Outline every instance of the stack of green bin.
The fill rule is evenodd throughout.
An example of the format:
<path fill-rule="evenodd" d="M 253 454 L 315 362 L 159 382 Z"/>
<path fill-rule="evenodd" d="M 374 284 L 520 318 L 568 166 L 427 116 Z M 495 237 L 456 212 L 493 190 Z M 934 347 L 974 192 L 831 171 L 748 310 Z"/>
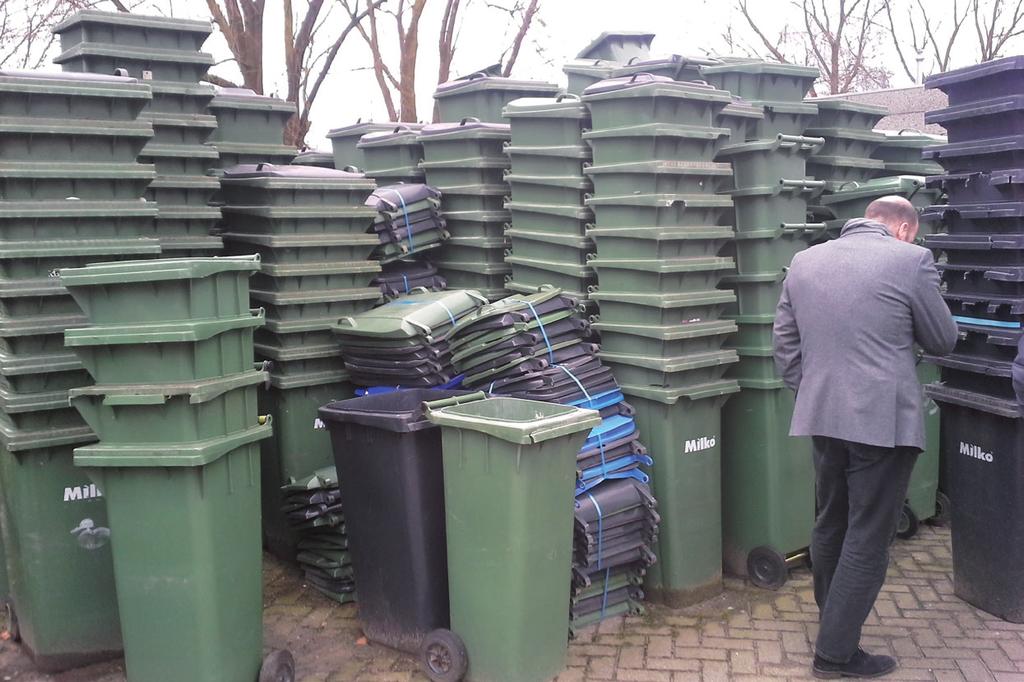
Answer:
<path fill-rule="evenodd" d="M 22 642 L 40 668 L 54 670 L 117 655 L 121 645 L 104 499 L 72 462 L 72 447 L 96 440 L 93 431 L 68 404 L 68 390 L 92 383 L 81 362 L 62 346 L 64 329 L 86 322 L 81 309 L 51 272 L 97 260 L 157 257 L 161 251 L 154 224 L 157 208 L 142 197 L 155 172 L 152 165 L 136 163 L 137 155 L 153 137 L 153 127 L 142 113 L 151 101 L 150 88 L 132 78 L 64 73 L 0 72 L 0 351 L 0 537 L 6 549 L 12 611 L 19 620 Z"/>
<path fill-rule="evenodd" d="M 934 161 L 922 159 L 922 151 L 928 147 L 947 143 L 946 136 L 923 133 L 912 130 L 901 130 L 899 131 L 882 131 L 886 139 L 872 152 L 872 158 L 884 162 L 884 168 L 875 171 L 875 178 L 903 175 L 928 176 L 945 174 L 942 165 Z"/>
<path fill-rule="evenodd" d="M 717 114 L 732 101 L 730 94 L 704 84 L 677 82 L 662 76 L 636 74 L 594 84 L 582 96 L 591 111 L 593 128 L 583 136 L 593 149 L 593 165 L 586 170 L 595 186 L 588 203 L 595 215 L 595 224 L 587 233 L 596 245 L 597 258 L 589 262 L 597 274 L 599 289 L 592 297 L 600 304 L 601 361 L 610 366 L 635 412 L 637 424 L 657 465 L 651 472 L 651 484 L 663 520 L 655 550 L 659 561 L 648 570 L 645 591 L 651 599 L 679 608 L 702 600 L 721 590 L 719 446 L 722 436 L 719 426 L 720 409 L 728 396 L 738 390 L 735 381 L 722 379 L 729 366 L 738 360 L 735 352 L 721 348 L 736 326 L 721 317 L 733 294 L 715 287 L 735 267 L 732 259 L 717 256 L 734 231 L 720 226 L 732 205 L 730 198 L 716 193 L 731 183 L 731 166 L 713 161 L 717 148 L 730 131 L 714 126 Z"/>
<path fill-rule="evenodd" d="M 511 253 L 506 259 L 513 269 L 508 288 L 521 294 L 547 284 L 555 285 L 580 302 L 586 302 L 597 279 L 589 263 L 595 252 L 593 241 L 585 235 L 585 225 L 594 219 L 584 200 L 594 189 L 585 172 L 592 159 L 591 150 L 582 137 L 591 124 L 589 111 L 576 95 L 564 95 L 554 98 L 525 98 L 511 101 L 505 109 L 504 116 L 510 120 L 511 144 L 505 149 L 510 158 L 511 172 L 507 177 L 511 187 L 511 199 L 506 205 L 511 211 L 512 223 L 506 234 L 510 241 Z M 564 220 L 557 217 L 574 214 L 581 216 L 573 220 Z"/>
<path fill-rule="evenodd" d="M 128 678 L 148 681 L 193 680 L 252 682 L 260 675 L 262 652 L 262 576 L 259 518 L 260 440 L 270 435 L 271 425 L 257 415 L 257 386 L 266 380 L 267 374 L 252 367 L 253 331 L 264 319 L 249 309 L 248 279 L 259 266 L 258 256 L 99 263 L 60 271 L 61 281 L 84 311 L 90 326 L 69 329 L 64 337 L 98 385 L 71 390 L 70 403 L 99 435 L 100 443 L 76 448 L 73 462 L 93 479 L 107 502 L 116 589 Z"/>
<path fill-rule="evenodd" d="M 263 509 L 264 531 L 268 548 L 282 558 L 294 558 L 297 538 L 280 507 L 283 501 L 280 489 L 285 482 L 310 476 L 315 471 L 333 463 L 328 434 L 312 429 L 318 407 L 332 400 L 351 397 L 352 390 L 336 343 L 329 329 L 339 318 L 372 308 L 382 299 L 380 289 L 369 285 L 381 268 L 378 262 L 366 260 L 379 241 L 375 234 L 365 234 L 377 211 L 362 204 L 374 189 L 373 181 L 359 174 L 321 168 L 297 166 L 245 165 L 226 170 L 221 180 L 224 209 L 225 242 L 231 253 L 259 253 L 262 259 L 251 290 L 252 305 L 266 310 L 267 325 L 256 333 L 256 357 L 271 362 L 270 390 L 261 393 L 261 411 L 275 418 L 275 435 L 263 444 Z"/>
<path fill-rule="evenodd" d="M 425 174 L 419 165 L 423 158 L 423 150 L 419 138 L 419 130 L 424 126 L 420 124 L 398 123 L 387 130 L 368 133 L 359 139 L 356 149 L 362 156 L 362 164 L 360 168 L 380 186 L 401 183 L 415 184 L 424 182 Z"/>
<path fill-rule="evenodd" d="M 818 118 L 806 131 L 807 135 L 822 137 L 825 141 L 808 162 L 808 174 L 817 179 L 828 181 L 827 192 L 841 191 L 851 183 L 859 183 L 872 178 L 885 169 L 885 163 L 872 157 L 873 153 L 886 139 L 885 133 L 874 130 L 874 126 L 889 113 L 886 107 L 860 103 L 842 99 L 813 98 L 806 102 L 818 105 Z"/>
<path fill-rule="evenodd" d="M 307 150 L 297 154 L 291 162 L 291 165 L 310 166 L 332 169 L 334 168 L 333 155 L 329 152 L 314 150 Z"/>
<path fill-rule="evenodd" d="M 210 234 L 220 217 L 218 208 L 207 205 L 218 189 L 217 179 L 206 176 L 207 168 L 217 165 L 218 151 L 208 143 L 217 126 L 216 120 L 207 114 L 206 108 L 213 96 L 213 87 L 200 83 L 213 63 L 212 55 L 199 51 L 214 27 L 208 22 L 85 10 L 77 13 L 55 27 L 54 32 L 60 36 L 62 52 L 55 60 L 66 71 L 106 74 L 118 72 L 146 81 L 154 93 L 147 116 L 152 122 L 154 135 L 139 154 L 140 161 L 155 166 L 156 177 L 147 189 L 146 198 L 159 206 L 156 223 L 163 253 L 168 257 L 215 255 L 223 248 L 220 238 Z"/>
<path fill-rule="evenodd" d="M 807 441 L 787 437 L 794 398 L 775 373 L 772 349 L 772 324 L 785 273 L 792 258 L 822 232 L 824 225 L 807 222 L 807 202 L 822 192 L 826 183 L 807 179 L 807 161 L 825 140 L 803 135 L 816 114 L 816 105 L 802 101 L 817 76 L 816 69 L 758 62 L 729 62 L 703 70 L 708 79 L 720 87 L 727 87 L 762 111 L 765 117 L 719 151 L 718 160 L 732 162 L 735 240 L 722 252 L 736 258 L 737 272 L 722 283 L 736 296 L 725 317 L 738 324 L 738 332 L 727 344 L 739 354 L 740 362 L 729 372 L 743 390 L 729 401 L 723 412 L 722 465 L 722 553 L 724 569 L 732 574 L 749 576 L 756 586 L 777 586 L 786 580 L 788 557 L 802 556 L 809 543 L 814 516 L 813 470 Z"/>
<path fill-rule="evenodd" d="M 353 124 L 330 130 L 326 137 L 331 141 L 335 168 L 341 170 L 351 167 L 362 169 L 366 163 L 363 153 L 357 146 L 364 135 L 371 133 L 393 131 L 397 124 L 393 122 L 376 122 L 360 120 Z M 401 125 L 412 127 L 419 129 L 423 124 L 403 123 Z"/>
<path fill-rule="evenodd" d="M 450 238 L 439 248 L 432 251 L 429 257 L 452 289 L 475 289 L 492 300 L 506 296 L 506 277 L 512 270 L 505 262 L 505 253 L 509 242 L 503 231 L 510 216 L 504 205 L 509 189 L 505 178 L 509 163 L 504 147 L 511 137 L 508 124 L 488 123 L 468 118 L 458 123 L 440 123 L 424 126 L 419 133 L 424 159 L 420 164 L 425 173 L 426 183 L 442 193 L 441 213 L 446 222 Z"/>
<path fill-rule="evenodd" d="M 211 140 L 219 154 L 218 162 L 209 164 L 211 168 L 225 169 L 240 164 L 268 163 L 275 164 L 288 164 L 297 156 L 296 147 L 282 143 L 288 122 L 296 113 L 295 104 L 272 97 L 260 95 L 247 88 L 217 88 L 215 95 L 208 105 L 208 111 L 216 117 L 217 128 Z"/>

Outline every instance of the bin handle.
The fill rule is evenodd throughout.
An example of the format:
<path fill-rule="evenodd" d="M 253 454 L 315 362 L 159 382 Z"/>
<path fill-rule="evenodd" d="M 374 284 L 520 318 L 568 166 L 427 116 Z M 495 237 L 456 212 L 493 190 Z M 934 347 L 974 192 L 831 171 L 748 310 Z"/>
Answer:
<path fill-rule="evenodd" d="M 470 116 L 472 117 L 465 117 L 460 120 L 459 126 L 464 126 L 468 123 L 479 123 L 481 122 L 479 118 Z"/>
<path fill-rule="evenodd" d="M 487 394 L 481 390 L 467 395 L 457 396 L 453 396 L 448 398 L 431 401 L 425 401 L 420 405 L 425 413 L 429 413 L 433 411 L 466 403 L 479 401 L 487 399 Z"/>
<path fill-rule="evenodd" d="M 545 428 L 541 428 L 534 431 L 530 434 L 530 441 L 534 443 L 581 431 L 577 423 L 562 423 Z"/>
<path fill-rule="evenodd" d="M 571 93 L 562 93 L 555 98 L 557 102 L 561 102 L 564 100 L 569 100 L 577 102 L 582 101 L 579 95 Z"/>
<path fill-rule="evenodd" d="M 166 403 L 167 397 L 163 394 L 130 394 L 126 395 L 105 395 L 101 403 L 106 406 L 126 406 L 149 405 L 161 405 Z"/>

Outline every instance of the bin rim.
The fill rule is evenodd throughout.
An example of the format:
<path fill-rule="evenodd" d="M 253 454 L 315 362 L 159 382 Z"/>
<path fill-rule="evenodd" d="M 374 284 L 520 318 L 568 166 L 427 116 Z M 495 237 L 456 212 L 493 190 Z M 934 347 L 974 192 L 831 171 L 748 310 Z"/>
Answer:
<path fill-rule="evenodd" d="M 658 259 L 609 259 L 595 258 L 588 261 L 588 265 L 599 272 L 603 268 L 614 270 L 628 270 L 662 274 L 670 274 L 684 272 L 701 272 L 730 271 L 736 269 L 735 261 L 729 257 L 706 256 L 708 257 L 698 257 Z"/>
<path fill-rule="evenodd" d="M 326 423 L 353 424 L 396 433 L 411 433 L 437 427 L 427 417 L 425 406 L 431 399 L 440 400 L 451 398 L 467 397 L 473 400 L 484 399 L 480 393 L 464 389 L 442 390 L 431 388 L 409 388 L 386 394 L 374 394 L 331 402 L 319 408 L 318 413 L 320 419 Z M 411 404 L 400 409 L 372 409 L 375 403 L 385 402 L 384 397 L 407 396 Z"/>
<path fill-rule="evenodd" d="M 995 397 L 967 390 L 953 388 L 940 383 L 926 384 L 924 388 L 925 395 L 938 403 L 967 408 L 1011 419 L 1019 419 L 1024 417 L 1020 408 L 1014 400 Z"/>
<path fill-rule="evenodd" d="M 685 124 L 676 124 L 660 122 L 655 122 L 634 125 L 614 127 L 597 130 L 587 130 L 582 133 L 582 140 L 587 141 L 596 139 L 630 137 L 675 137 L 691 139 L 716 140 L 725 137 L 731 137 L 731 130 L 723 127 L 710 127 Z"/>
<path fill-rule="evenodd" d="M 539 242 L 570 247 L 580 250 L 592 252 L 595 250 L 595 244 L 589 236 L 566 233 L 537 232 L 518 229 L 511 227 L 504 232 L 512 241 L 513 245 L 517 239 L 529 242 Z"/>
<path fill-rule="evenodd" d="M 621 173 L 683 175 L 733 176 L 733 168 L 731 163 L 704 161 L 655 160 L 631 162 L 587 166 L 584 171 L 586 175 L 597 175 L 615 173 Z"/>
<path fill-rule="evenodd" d="M 350 378 L 348 373 L 344 368 L 330 372 L 317 371 L 284 376 L 274 373 L 271 369 L 269 383 L 274 389 L 287 390 L 332 384 L 349 384 Z"/>
<path fill-rule="evenodd" d="M 429 402 L 423 405 L 427 416 L 432 423 L 444 427 L 475 431 L 519 445 L 531 445 L 582 431 L 589 431 L 600 424 L 602 420 L 598 411 L 551 403 L 499 396 L 444 406 L 431 406 Z M 470 410 L 493 401 L 500 402 L 494 407 L 519 405 L 525 408 L 533 407 L 537 415 L 532 419 L 518 419 L 474 416 Z"/>
<path fill-rule="evenodd" d="M 682 356 L 670 357 L 648 356 L 600 351 L 599 357 L 604 361 L 644 368 L 667 373 L 673 373 L 739 363 L 739 356 L 734 348 L 697 353 L 690 353 Z"/>
<path fill-rule="evenodd" d="M 254 254 L 242 256 L 224 256 L 136 261 L 117 261 L 91 264 L 85 267 L 58 270 L 61 282 L 67 288 L 110 285 L 114 284 L 118 285 L 141 282 L 204 278 L 225 272 L 256 272 L 260 266 L 260 255 Z"/>
<path fill-rule="evenodd" d="M 887 140 L 883 132 L 856 128 L 848 128 L 833 126 L 827 127 L 810 127 L 806 129 L 804 134 L 809 136 L 830 139 L 853 140 L 881 143 Z"/>
<path fill-rule="evenodd" d="M 147 29 L 165 30 L 180 33 L 193 33 L 208 37 L 213 31 L 213 26 L 209 21 L 184 19 L 172 17 L 132 15 L 120 12 L 108 12 L 99 10 L 85 9 L 76 12 L 53 27 L 52 32 L 58 35 L 80 24 L 102 24 L 120 27 L 135 27 Z"/>
<path fill-rule="evenodd" d="M 117 44 L 101 42 L 88 42 L 84 41 L 76 44 L 54 57 L 52 61 L 56 64 L 62 64 L 84 56 L 96 56 L 153 62 L 182 64 L 183 63 L 211 67 L 215 65 L 215 60 L 211 54 L 205 52 L 179 49 L 147 47 L 123 47 Z"/>
<path fill-rule="evenodd" d="M 183 321 L 163 323 L 90 326 L 65 329 L 64 334 L 65 347 L 120 345 L 140 343 L 168 343 L 202 341 L 228 331 L 262 326 L 265 322 L 265 312 L 260 308 L 246 315 L 222 319 Z"/>
<path fill-rule="evenodd" d="M 893 194 L 908 195 L 913 196 L 920 193 L 933 194 L 937 197 L 940 190 L 927 188 L 925 178 L 921 176 L 914 176 L 903 175 L 886 178 L 881 178 L 860 182 L 849 182 L 847 187 L 840 191 L 830 195 L 824 195 L 819 198 L 821 205 L 830 206 L 848 201 L 858 200 L 873 196 L 883 196 Z"/>
<path fill-rule="evenodd" d="M 101 74 L 90 74 L 74 72 L 63 72 L 53 73 L 24 70 L 16 70 L 0 69 L 0 93 L 40 93 L 46 95 L 65 95 L 85 97 L 101 97 L 109 99 L 130 99 L 150 101 L 153 93 L 147 83 L 135 78 Z"/>
<path fill-rule="evenodd" d="M 1004 58 L 928 76 L 924 81 L 924 88 L 929 89 L 942 89 L 951 85 L 957 85 L 992 76 L 1007 71 L 1024 70 L 1024 56 L 1012 56 Z"/>
<path fill-rule="evenodd" d="M 532 155 L 568 159 L 577 159 L 581 161 L 589 160 L 592 156 L 591 147 L 584 143 L 571 145 L 521 145 L 509 144 L 504 147 L 505 153 L 510 157 L 520 154 L 526 156 Z"/>
<path fill-rule="evenodd" d="M 103 257 L 132 254 L 143 255 L 151 254 L 156 255 L 160 253 L 160 241 L 152 237 L 128 237 L 130 238 L 71 239 L 0 241 L 0 260 L 73 256 L 92 256 Z"/>
<path fill-rule="evenodd" d="M 254 369 L 238 373 L 191 382 L 173 383 L 129 384 L 99 384 L 71 389 L 67 390 L 68 404 L 73 406 L 77 398 L 90 398 L 101 397 L 103 405 L 114 406 L 166 404 L 168 398 L 175 396 L 188 396 L 189 404 L 200 404 L 211 401 L 232 390 L 267 383 L 269 376 L 267 372 Z"/>
<path fill-rule="evenodd" d="M 90 135 L 99 137 L 138 138 L 150 139 L 154 136 L 152 123 L 144 119 L 120 120 L 88 119 L 76 119 L 72 120 L 42 117 L 0 116 L 0 133 L 17 133 L 40 134 L 59 136 Z M 154 146 L 150 142 L 147 147 Z"/>
<path fill-rule="evenodd" d="M 738 329 L 738 325 L 734 320 L 722 319 L 677 325 L 658 326 L 603 322 L 598 321 L 592 324 L 595 330 L 623 333 L 629 335 L 664 341 L 699 338 L 711 336 L 734 334 Z"/>
<path fill-rule="evenodd" d="M 659 241 L 718 240 L 729 240 L 738 237 L 732 226 L 699 226 L 681 228 L 668 226 L 638 227 L 599 227 L 587 226 L 586 235 L 592 239 L 597 239 L 601 237 L 623 237 L 635 239 Z"/>
<path fill-rule="evenodd" d="M 585 120 L 590 118 L 589 110 L 576 95 L 559 95 L 552 97 L 521 97 L 507 103 L 503 109 L 502 116 L 507 119 L 526 118 L 537 118 L 544 119 L 548 118 Z"/>
<path fill-rule="evenodd" d="M 241 242 L 266 247 L 272 250 L 294 248 L 336 246 L 375 246 L 380 243 L 379 237 L 375 234 L 354 233 L 356 234 L 326 232 L 273 234 L 228 232 L 219 233 L 225 241 Z"/>
<path fill-rule="evenodd" d="M 174 468 L 199 467 L 210 464 L 231 452 L 269 437 L 272 433 L 272 420 L 269 415 L 260 418 L 260 423 L 248 429 L 231 434 L 197 441 L 173 443 L 106 444 L 102 442 L 74 449 L 74 466 L 104 468 L 118 467 L 129 468 Z"/>
<path fill-rule="evenodd" d="M 693 401 L 711 398 L 719 398 L 731 395 L 740 391 L 740 384 L 731 378 L 699 385 L 673 389 L 669 388 L 643 387 L 623 385 L 619 388 L 625 396 L 642 398 L 666 404 L 675 404 L 682 400 Z"/>

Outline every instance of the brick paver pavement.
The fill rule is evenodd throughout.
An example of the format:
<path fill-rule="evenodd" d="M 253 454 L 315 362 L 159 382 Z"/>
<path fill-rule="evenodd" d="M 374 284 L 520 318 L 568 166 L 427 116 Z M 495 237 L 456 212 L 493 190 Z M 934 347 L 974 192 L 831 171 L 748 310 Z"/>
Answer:
<path fill-rule="evenodd" d="M 817 616 L 808 571 L 799 570 L 784 588 L 775 593 L 754 589 L 737 580 L 728 580 L 725 594 L 700 606 L 680 611 L 651 606 L 646 616 L 608 621 L 584 634 L 570 646 L 568 668 L 556 682 L 678 682 L 728 680 L 807 680 Z M 902 667 L 887 679 L 906 680 L 1024 682 L 1024 626 L 1006 623 L 968 606 L 952 594 L 949 531 L 923 526 L 916 539 L 895 544 L 888 580 L 864 631 L 863 645 L 871 651 L 896 655 Z M 359 644 L 360 633 L 354 605 L 337 606 L 304 586 L 296 572 L 269 558 L 266 564 L 266 639 L 270 646 L 286 646 L 295 653 L 301 682 L 425 682 L 412 659 L 380 646 Z M 83 669 L 57 676 L 39 675 L 13 643 L 0 643 L 0 679 L 21 682 L 118 682 L 124 679 L 118 663 Z"/>

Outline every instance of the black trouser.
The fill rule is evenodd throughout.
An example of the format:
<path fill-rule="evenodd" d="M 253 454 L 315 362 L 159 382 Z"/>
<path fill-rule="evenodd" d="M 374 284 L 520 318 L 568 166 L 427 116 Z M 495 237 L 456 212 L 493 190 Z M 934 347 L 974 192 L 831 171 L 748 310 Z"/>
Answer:
<path fill-rule="evenodd" d="M 910 476 L 919 451 L 915 448 L 884 448 L 824 437 L 813 437 L 813 453 L 816 476 L 817 514 L 811 548 L 815 594 L 820 613 L 820 627 L 816 645 L 816 654 L 833 663 L 847 663 L 858 648 L 863 624 L 870 612 L 885 578 L 889 557 L 889 546 L 896 532 L 900 511 L 905 500 Z"/>

